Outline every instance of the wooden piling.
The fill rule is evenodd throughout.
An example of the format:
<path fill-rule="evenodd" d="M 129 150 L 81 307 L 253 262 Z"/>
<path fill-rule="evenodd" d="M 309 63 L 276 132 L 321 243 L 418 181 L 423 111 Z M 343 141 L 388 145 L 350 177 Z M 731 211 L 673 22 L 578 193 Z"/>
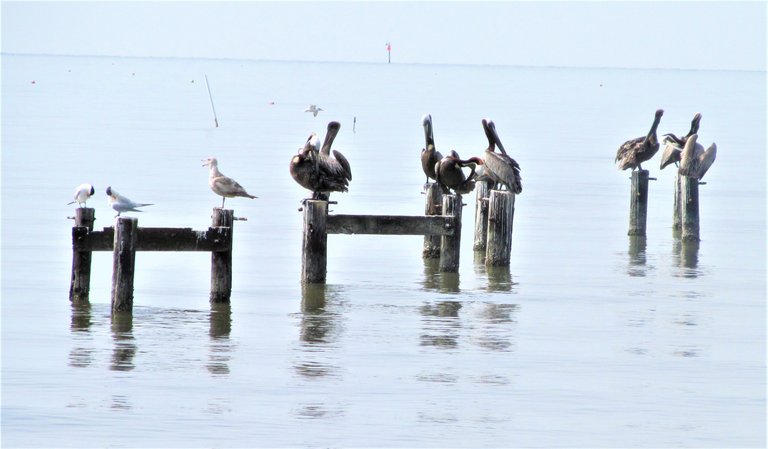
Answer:
<path fill-rule="evenodd" d="M 75 224 L 73 228 L 73 256 L 69 297 L 71 302 L 89 301 L 90 280 L 91 268 L 92 252 L 79 250 L 76 249 L 78 242 L 84 239 L 93 229 L 95 218 L 95 210 L 91 208 L 77 208 L 75 212 Z"/>
<path fill-rule="evenodd" d="M 441 215 L 442 197 L 443 196 L 442 191 L 437 183 L 429 183 L 425 195 L 425 215 L 428 216 Z M 424 242 L 422 254 L 423 258 L 439 258 L 440 256 L 441 237 L 438 235 L 424 235 Z"/>
<path fill-rule="evenodd" d="M 681 210 L 681 179 L 682 177 L 678 171 L 675 177 L 675 184 L 673 206 L 673 232 L 677 233 L 681 232 L 682 227 Z"/>
<path fill-rule="evenodd" d="M 477 182 L 475 186 L 476 194 L 475 221 L 475 226 L 473 250 L 476 251 L 485 251 L 487 246 L 488 214 L 488 204 L 490 192 L 490 188 L 488 182 Z"/>
<path fill-rule="evenodd" d="M 324 283 L 326 279 L 327 259 L 327 233 L 326 226 L 328 206 L 327 201 L 315 200 L 306 200 L 304 207 L 304 218 L 302 252 L 302 282 L 315 283 Z"/>
<path fill-rule="evenodd" d="M 449 216 L 453 217 L 453 223 L 451 227 L 453 230 L 453 235 L 442 235 L 441 240 L 440 265 L 439 269 L 441 273 L 455 273 L 459 271 L 460 251 L 461 230 L 462 204 L 462 199 L 460 195 L 449 194 L 443 196 L 442 207 L 443 216 Z"/>
<path fill-rule="evenodd" d="M 232 233 L 234 218 L 234 211 L 229 209 L 214 208 L 212 218 L 212 228 L 217 228 L 223 231 L 228 228 L 231 231 L 220 237 L 223 239 L 229 239 L 228 249 L 223 251 L 211 251 L 211 280 L 210 303 L 226 303 L 230 301 L 232 285 Z"/>
<path fill-rule="evenodd" d="M 487 243 L 485 264 L 489 267 L 496 266 L 507 266 L 510 262 L 513 228 L 515 195 L 513 192 L 492 190 L 490 194 L 488 205 Z"/>
<path fill-rule="evenodd" d="M 112 306 L 112 312 L 132 312 L 134 277 L 138 219 L 133 217 L 118 217 L 115 226 L 113 250 Z"/>
<path fill-rule="evenodd" d="M 699 182 L 698 178 L 685 176 L 681 176 L 681 196 L 680 200 L 681 204 L 682 238 L 683 242 L 699 241 Z"/>
<path fill-rule="evenodd" d="M 630 219 L 628 235 L 633 235 L 646 236 L 647 209 L 649 172 L 646 170 L 638 170 L 632 172 L 630 208 Z"/>

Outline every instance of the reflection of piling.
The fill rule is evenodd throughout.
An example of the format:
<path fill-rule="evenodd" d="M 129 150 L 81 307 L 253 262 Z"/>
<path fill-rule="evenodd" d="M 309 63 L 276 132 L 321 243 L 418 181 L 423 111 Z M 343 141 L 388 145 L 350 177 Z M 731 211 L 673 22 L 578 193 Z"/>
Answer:
<path fill-rule="evenodd" d="M 230 244 L 227 251 L 211 251 L 211 279 L 210 302 L 215 303 L 229 302 L 231 294 L 232 282 L 232 245 Z M 224 228 L 233 229 L 234 215 L 234 211 L 230 209 L 213 208 L 212 225 L 213 228 Z"/>
<path fill-rule="evenodd" d="M 73 246 L 73 256 L 71 278 L 71 283 L 69 296 L 71 301 L 89 301 L 89 295 L 92 253 L 93 252 L 76 250 Z M 75 223 L 73 229 L 73 245 L 83 235 L 87 235 L 93 228 L 95 217 L 95 210 L 91 208 L 77 208 L 75 215 Z"/>
<path fill-rule="evenodd" d="M 681 194 L 680 202 L 682 229 L 682 241 L 699 241 L 699 181 L 696 177 L 681 176 L 680 190 Z"/>
<path fill-rule="evenodd" d="M 475 222 L 475 228 L 473 250 L 476 251 L 485 251 L 487 246 L 488 214 L 488 210 L 489 192 L 490 188 L 488 182 L 477 182 L 475 187 L 476 193 Z"/>
<path fill-rule="evenodd" d="M 113 256 L 112 303 L 112 310 L 116 312 L 131 312 L 133 303 L 133 286 L 135 266 L 135 260 L 137 236 L 138 219 L 133 217 L 118 217 L 116 222 L 114 235 Z"/>
<path fill-rule="evenodd" d="M 425 215 L 428 216 L 441 215 L 442 193 L 440 186 L 436 183 L 429 183 L 426 191 L 425 200 Z M 440 257 L 441 236 L 437 235 L 424 235 L 424 245 L 422 254 L 424 258 L 436 258 Z"/>
<path fill-rule="evenodd" d="M 675 177 L 675 185 L 673 205 L 673 232 L 681 232 L 682 227 L 681 210 L 681 181 L 682 177 L 678 171 Z"/>
<path fill-rule="evenodd" d="M 488 215 L 486 261 L 486 266 L 500 266 L 509 265 L 510 261 L 513 227 L 515 197 L 514 193 L 507 191 L 501 191 L 493 190 L 490 194 L 488 205 Z"/>
<path fill-rule="evenodd" d="M 648 188 L 649 172 L 646 170 L 638 170 L 632 172 L 630 208 L 630 219 L 628 235 L 633 235 L 646 236 L 646 231 L 647 210 L 648 196 Z"/>

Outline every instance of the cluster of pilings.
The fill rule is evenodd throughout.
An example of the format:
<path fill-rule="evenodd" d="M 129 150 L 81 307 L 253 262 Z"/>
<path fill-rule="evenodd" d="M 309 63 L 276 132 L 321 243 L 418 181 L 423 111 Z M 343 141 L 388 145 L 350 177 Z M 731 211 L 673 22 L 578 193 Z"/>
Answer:
<path fill-rule="evenodd" d="M 701 183 L 698 178 L 685 176 L 677 173 L 675 179 L 675 185 L 673 207 L 673 231 L 680 234 L 682 240 L 687 242 L 700 241 L 699 210 L 699 187 Z M 646 229 L 649 180 L 655 180 L 655 178 L 650 178 L 647 170 L 632 171 L 629 223 L 628 236 L 646 236 Z"/>

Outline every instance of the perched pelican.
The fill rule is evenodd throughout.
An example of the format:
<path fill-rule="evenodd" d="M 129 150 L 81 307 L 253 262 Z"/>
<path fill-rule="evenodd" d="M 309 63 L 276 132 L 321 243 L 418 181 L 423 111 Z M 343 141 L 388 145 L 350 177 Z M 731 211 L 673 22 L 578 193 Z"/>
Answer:
<path fill-rule="evenodd" d="M 321 110 L 322 112 L 323 110 L 323 109 L 314 104 L 310 104 L 306 110 L 303 112 L 310 112 L 312 113 L 315 118 Z"/>
<path fill-rule="evenodd" d="M 701 118 L 701 114 L 697 112 L 694 117 L 691 123 L 691 127 L 688 133 L 682 137 L 678 137 L 671 133 L 663 135 L 663 142 L 665 146 L 661 156 L 660 169 L 664 169 L 668 165 L 674 163 L 677 167 L 680 160 L 682 150 L 688 137 L 694 134 L 698 133 Z"/>
<path fill-rule="evenodd" d="M 629 140 L 620 146 L 616 154 L 615 162 L 617 162 L 619 170 L 625 170 L 628 168 L 642 170 L 641 163 L 649 160 L 654 156 L 660 147 L 656 132 L 663 113 L 663 109 L 658 109 L 655 113 L 655 117 L 652 126 L 647 135 Z"/>
<path fill-rule="evenodd" d="M 108 196 L 108 203 L 112 209 L 118 212 L 115 217 L 119 217 L 122 212 L 143 212 L 137 209 L 139 207 L 154 205 L 150 203 L 136 203 L 118 193 L 108 185 L 106 192 Z"/>
<path fill-rule="evenodd" d="M 717 149 L 716 144 L 712 143 L 710 147 L 705 151 L 701 145 L 696 142 L 698 137 L 697 133 L 689 136 L 682 151 L 679 170 L 680 174 L 685 176 L 702 179 L 715 160 Z"/>
<path fill-rule="evenodd" d="M 218 170 L 218 163 L 216 158 L 210 157 L 202 160 L 203 164 L 202 166 L 209 166 L 209 185 L 213 192 L 222 197 L 222 210 L 224 207 L 225 198 L 244 197 L 254 199 L 259 197 L 251 195 L 237 182 L 235 180 L 224 175 Z"/>
<path fill-rule="evenodd" d="M 481 180 L 487 180 L 492 182 L 495 188 L 500 184 L 508 190 L 517 194 L 521 194 L 522 188 L 519 164 L 507 154 L 499 138 L 493 121 L 487 119 L 483 119 L 482 124 L 489 143 L 484 155 L 484 162 Z M 496 146 L 500 151 L 500 153 L 495 152 Z"/>
<path fill-rule="evenodd" d="M 425 147 L 421 152 L 421 164 L 426 177 L 425 188 L 430 179 L 436 179 L 435 167 L 437 163 L 441 161 L 443 157 L 441 153 L 435 149 L 433 133 L 432 119 L 430 114 L 428 114 L 423 117 L 422 122 L 424 130 L 426 143 Z"/>
<path fill-rule="evenodd" d="M 331 155 L 331 146 L 341 126 L 339 122 L 333 121 L 328 124 L 326 136 L 321 147 L 317 135 L 313 132 L 307 140 L 304 147 L 300 149 L 298 154 L 292 157 L 289 168 L 292 178 L 301 186 L 313 192 L 312 199 L 319 199 L 328 200 L 331 192 L 347 192 L 349 183 L 352 179 L 351 167 L 345 156 L 340 152 L 334 149 Z"/>
<path fill-rule="evenodd" d="M 471 192 L 474 188 L 477 175 L 475 168 L 479 165 L 485 164 L 482 159 L 478 157 L 472 157 L 466 160 L 461 160 L 457 152 L 452 150 L 450 155 L 443 158 L 435 164 L 434 169 L 436 176 L 436 181 L 440 186 L 444 193 L 450 193 L 449 189 L 453 189 L 456 194 L 463 194 Z M 471 171 L 469 176 L 465 176 L 462 167 L 469 167 Z"/>
<path fill-rule="evenodd" d="M 90 184 L 85 183 L 78 186 L 75 190 L 74 200 L 66 205 L 71 205 L 78 202 L 79 207 L 84 207 L 87 201 L 91 196 L 95 194 L 95 188 Z"/>

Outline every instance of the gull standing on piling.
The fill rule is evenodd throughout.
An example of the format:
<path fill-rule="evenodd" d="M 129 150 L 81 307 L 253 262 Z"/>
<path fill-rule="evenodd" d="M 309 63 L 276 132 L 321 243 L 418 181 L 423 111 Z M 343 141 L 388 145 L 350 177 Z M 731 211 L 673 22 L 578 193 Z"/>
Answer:
<path fill-rule="evenodd" d="M 222 210 L 224 207 L 225 198 L 244 197 L 254 199 L 259 197 L 251 195 L 237 182 L 233 179 L 223 175 L 218 169 L 218 163 L 216 158 L 210 157 L 202 160 L 204 166 L 209 166 L 209 185 L 213 192 L 222 197 Z"/>
<path fill-rule="evenodd" d="M 661 108 L 655 112 L 655 117 L 652 126 L 647 135 L 635 138 L 627 141 L 620 146 L 616 154 L 615 160 L 620 170 L 625 170 L 628 168 L 642 170 L 641 163 L 650 160 L 656 153 L 659 149 L 660 145 L 656 134 L 659 123 L 664 112 Z"/>
<path fill-rule="evenodd" d="M 80 208 L 85 207 L 86 203 L 89 198 L 95 194 L 95 188 L 90 184 L 86 183 L 78 186 L 75 190 L 74 200 L 66 205 L 71 205 L 77 202 Z"/>
<path fill-rule="evenodd" d="M 347 159 L 341 152 L 334 149 L 331 156 L 331 147 L 335 138 L 339 131 L 341 126 L 339 122 L 333 121 L 328 124 L 326 136 L 322 146 L 320 146 L 318 137 L 314 132 L 310 135 L 304 147 L 300 149 L 298 154 L 292 157 L 289 168 L 292 178 L 301 186 L 313 192 L 312 199 L 328 200 L 331 192 L 347 192 L 349 183 L 352 179 L 351 167 Z"/>
<path fill-rule="evenodd" d="M 423 171 L 426 176 L 425 189 L 430 179 L 436 180 L 436 175 L 435 168 L 437 163 L 443 159 L 443 155 L 435 148 L 433 132 L 433 128 L 431 114 L 427 114 L 423 116 L 422 120 L 425 136 L 425 148 L 422 149 L 421 154 L 421 163 Z"/>
<path fill-rule="evenodd" d="M 323 109 L 314 104 L 310 104 L 304 112 L 310 112 L 312 113 L 315 118 L 321 110 L 322 112 L 323 110 Z"/>
<path fill-rule="evenodd" d="M 453 189 L 456 194 L 465 194 L 470 192 L 475 188 L 476 167 L 484 163 L 482 159 L 478 157 L 472 157 L 466 160 L 462 160 L 457 152 L 452 150 L 450 154 L 435 164 L 434 169 L 436 176 L 435 180 L 441 188 L 445 194 L 450 194 L 449 189 Z M 465 176 L 462 167 L 469 167 L 471 171 L 469 176 Z"/>
<path fill-rule="evenodd" d="M 692 135 L 698 133 L 701 118 L 701 114 L 697 112 L 692 120 L 689 132 L 684 137 L 678 137 L 674 134 L 671 133 L 663 135 L 663 142 L 665 146 L 661 156 L 660 169 L 664 169 L 668 165 L 673 163 L 677 166 L 679 166 L 682 150 L 688 138 Z"/>
<path fill-rule="evenodd" d="M 507 154 L 500 140 L 493 121 L 489 119 L 483 119 L 482 124 L 489 143 L 484 155 L 484 163 L 482 173 L 477 179 L 495 184 L 491 187 L 494 188 L 500 185 L 505 186 L 507 190 L 519 195 L 522 191 L 522 187 L 519 164 Z M 494 151 L 498 147 L 500 154 Z"/>
<path fill-rule="evenodd" d="M 154 205 L 151 203 L 137 203 L 132 201 L 126 197 L 122 196 L 109 186 L 105 189 L 108 196 L 108 203 L 112 209 L 118 212 L 115 217 L 119 217 L 122 212 L 143 212 L 137 209 L 139 207 Z"/>

